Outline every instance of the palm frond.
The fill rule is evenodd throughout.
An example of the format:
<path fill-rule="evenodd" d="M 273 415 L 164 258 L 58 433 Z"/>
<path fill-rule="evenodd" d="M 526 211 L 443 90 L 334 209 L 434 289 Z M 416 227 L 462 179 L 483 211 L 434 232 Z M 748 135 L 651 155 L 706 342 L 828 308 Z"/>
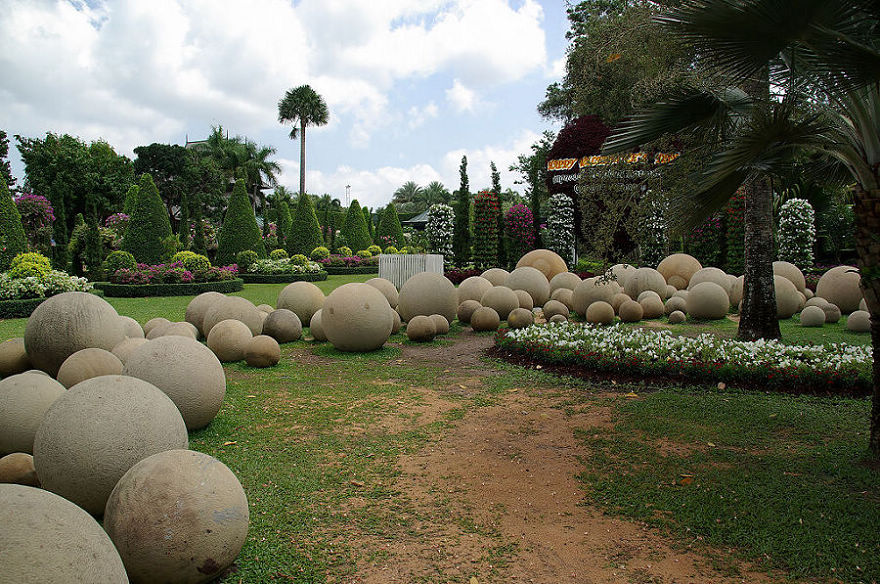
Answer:
<path fill-rule="evenodd" d="M 672 201 L 667 216 L 670 221 L 670 226 L 674 232 L 683 234 L 702 223 L 705 219 L 721 209 L 741 186 L 754 175 L 746 171 L 737 171 L 711 182 L 703 182 L 704 188 L 691 194 Z M 697 177 L 698 181 L 705 177 Z"/>

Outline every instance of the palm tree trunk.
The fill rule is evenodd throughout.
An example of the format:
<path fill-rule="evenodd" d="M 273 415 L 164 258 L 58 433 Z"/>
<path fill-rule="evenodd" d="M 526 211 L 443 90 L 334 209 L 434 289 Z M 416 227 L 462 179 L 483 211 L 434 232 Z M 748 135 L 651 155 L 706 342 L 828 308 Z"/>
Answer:
<path fill-rule="evenodd" d="M 861 274 L 861 285 L 871 317 L 871 327 L 873 351 L 873 380 L 872 403 L 869 446 L 872 458 L 880 461 L 880 189 L 866 190 L 858 189 L 855 194 L 856 240 L 856 247 L 858 255 L 858 264 Z"/>
<path fill-rule="evenodd" d="M 772 194 L 768 178 L 763 177 L 743 187 L 745 195 L 744 238 L 744 289 L 741 316 L 737 336 L 741 340 L 778 339 L 781 335 L 778 323 L 772 262 L 774 257 L 773 248 Z"/>
<path fill-rule="evenodd" d="M 306 151 L 306 137 L 305 133 L 306 127 L 305 121 L 301 119 L 301 131 L 300 135 L 301 141 L 300 166 L 300 194 L 305 195 L 305 173 Z"/>

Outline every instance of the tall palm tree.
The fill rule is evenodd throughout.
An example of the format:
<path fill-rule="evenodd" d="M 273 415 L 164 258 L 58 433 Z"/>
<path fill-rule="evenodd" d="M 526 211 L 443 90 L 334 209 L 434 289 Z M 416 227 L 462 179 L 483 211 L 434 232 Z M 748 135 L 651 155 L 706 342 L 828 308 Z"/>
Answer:
<path fill-rule="evenodd" d="M 452 196 L 449 190 L 439 181 L 431 181 L 424 189 L 426 208 L 438 203 L 447 204 L 451 201 Z"/>
<path fill-rule="evenodd" d="M 306 143 L 305 134 L 307 126 L 320 126 L 328 124 L 329 115 L 327 105 L 323 98 L 308 85 L 303 85 L 287 91 L 284 97 L 278 103 L 278 118 L 280 123 L 289 122 L 293 124 L 289 135 L 290 139 L 295 139 L 299 134 L 300 140 L 300 195 L 305 194 L 305 177 Z"/>
<path fill-rule="evenodd" d="M 408 181 L 396 190 L 393 196 L 393 202 L 399 211 L 416 211 L 416 205 L 422 204 L 421 211 L 427 208 L 423 201 L 419 202 L 420 199 L 423 198 L 424 192 L 423 188 L 413 181 Z"/>
<path fill-rule="evenodd" d="M 265 185 L 274 187 L 277 183 L 277 174 L 281 172 L 281 168 L 278 163 L 269 159 L 276 154 L 275 148 L 270 146 L 258 146 L 254 141 L 246 140 L 240 150 L 242 155 L 240 166 L 244 171 L 247 188 L 255 205 L 259 202 L 260 213 L 263 217 L 263 230 L 264 236 L 268 231 L 268 223 L 265 216 L 266 206 L 265 195 L 261 187 Z"/>

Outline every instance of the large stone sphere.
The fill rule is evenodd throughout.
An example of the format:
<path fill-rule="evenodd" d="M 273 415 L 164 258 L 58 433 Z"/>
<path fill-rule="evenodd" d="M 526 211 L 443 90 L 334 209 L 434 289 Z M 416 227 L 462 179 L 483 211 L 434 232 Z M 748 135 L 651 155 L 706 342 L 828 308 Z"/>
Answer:
<path fill-rule="evenodd" d="M 318 310 L 312 317 L 309 327 L 310 333 L 315 341 L 323 342 L 328 341 L 322 324 L 322 310 Z"/>
<path fill-rule="evenodd" d="M 245 354 L 245 359 L 249 366 L 260 368 L 271 367 L 277 365 L 280 360 L 280 347 L 277 341 L 273 337 L 266 335 L 259 335 L 252 338 L 248 343 Z"/>
<path fill-rule="evenodd" d="M 460 304 L 457 310 L 457 317 L 460 322 L 469 324 L 471 316 L 475 310 L 482 305 L 476 300 L 466 300 Z"/>
<path fill-rule="evenodd" d="M 153 330 L 157 328 L 166 326 L 172 322 L 164 317 L 157 317 L 147 321 L 143 326 L 143 330 L 145 334 L 145 337 L 150 334 Z"/>
<path fill-rule="evenodd" d="M 557 324 L 567 322 L 568 320 L 566 317 L 560 314 L 556 314 L 551 317 L 548 322 L 551 323 Z"/>
<path fill-rule="evenodd" d="M 87 379 L 104 375 L 118 375 L 122 373 L 123 364 L 119 358 L 109 351 L 97 348 L 88 348 L 75 352 L 63 362 L 58 372 L 57 379 L 65 388 L 69 388 Z"/>
<path fill-rule="evenodd" d="M 702 268 L 701 263 L 691 255 L 682 253 L 676 253 L 664 258 L 657 267 L 657 271 L 661 273 L 668 284 L 673 286 L 677 289 L 683 289 L 687 288 L 692 276 Z"/>
<path fill-rule="evenodd" d="M 494 309 L 488 306 L 482 306 L 475 311 L 471 317 L 470 323 L 473 330 L 477 332 L 492 331 L 497 330 L 500 324 L 500 316 Z"/>
<path fill-rule="evenodd" d="M 501 268 L 490 268 L 482 273 L 480 276 L 487 280 L 494 286 L 503 286 L 509 274 L 509 272 Z"/>
<path fill-rule="evenodd" d="M 384 295 L 377 289 L 369 285 L 358 283 L 349 283 L 335 289 L 327 297 L 324 303 L 321 320 L 326 337 L 337 350 L 352 352 L 364 352 L 376 350 L 383 346 L 391 334 L 392 322 L 388 313 L 391 309 Z"/>
<path fill-rule="evenodd" d="M 841 317 L 841 312 L 839 308 L 835 305 L 830 303 L 826 303 L 820 307 L 823 311 L 825 315 L 825 322 L 831 324 L 838 323 Z"/>
<path fill-rule="evenodd" d="M 800 324 L 804 327 L 820 327 L 824 325 L 825 321 L 825 312 L 819 306 L 808 306 L 803 309 L 800 314 Z"/>
<path fill-rule="evenodd" d="M 732 282 L 729 294 L 730 304 L 733 306 L 737 306 L 742 300 L 744 292 L 744 276 L 739 276 Z"/>
<path fill-rule="evenodd" d="M 419 342 L 430 342 L 436 336 L 436 328 L 434 320 L 430 316 L 420 315 L 415 315 L 407 325 L 406 330 L 407 337 L 410 341 Z"/>
<path fill-rule="evenodd" d="M 48 376 L 29 373 L 23 373 L 4 378 L 0 383 L 0 456 L 15 452 L 32 453 L 34 438 L 46 412 L 55 401 L 66 393 L 64 386 Z"/>
<path fill-rule="evenodd" d="M 815 294 L 814 293 L 811 289 L 807 288 L 803 291 L 806 300 L 813 298 Z M 862 306 L 860 302 L 860 310 Z M 864 298 L 863 297 L 862 302 L 864 302 Z"/>
<path fill-rule="evenodd" d="M 622 289 L 625 288 L 626 282 L 632 274 L 634 274 L 637 268 L 628 264 L 614 264 L 609 270 L 614 279 Z"/>
<path fill-rule="evenodd" d="M 669 323 L 674 324 L 680 324 L 686 321 L 686 314 L 682 311 L 677 310 L 670 313 L 669 318 L 668 316 Z"/>
<path fill-rule="evenodd" d="M 666 301 L 664 309 L 665 314 L 668 315 L 675 311 L 687 312 L 686 300 L 680 297 L 673 296 Z"/>
<path fill-rule="evenodd" d="M 133 318 L 126 316 L 119 316 L 123 326 L 125 336 L 131 338 L 144 338 L 145 334 L 140 324 Z"/>
<path fill-rule="evenodd" d="M 549 282 L 545 274 L 533 267 L 529 266 L 518 267 L 512 271 L 506 280 L 505 286 L 513 290 L 525 290 L 532 298 L 534 306 L 541 306 L 549 300 L 550 292 L 550 287 Z"/>
<path fill-rule="evenodd" d="M 176 336 L 167 336 L 153 340 L 137 348 L 130 354 L 123 371 L 126 375 L 146 381 L 163 391 L 177 406 L 188 429 L 193 430 L 207 426 L 218 413 L 226 392 L 226 380 L 223 368 L 218 358 L 211 349 L 194 340 Z"/>
<path fill-rule="evenodd" d="M 622 292 L 618 292 L 620 293 L 615 294 L 610 303 L 614 309 L 617 314 L 622 304 L 628 300 L 632 300 L 629 296 Z"/>
<path fill-rule="evenodd" d="M 518 329 L 525 328 L 534 324 L 534 315 L 532 311 L 524 308 L 515 308 L 508 316 L 507 320 L 509 328 L 514 329 Z"/>
<path fill-rule="evenodd" d="M 3 582 L 54 584 L 87 583 L 128 584 L 129 580 L 119 555 L 111 540 L 99 524 L 85 511 L 64 498 L 44 490 L 22 485 L 0 484 L 0 507 L 3 511 L 3 520 L 0 524 L 0 549 L 2 553 L 2 574 L 0 578 Z"/>
<path fill-rule="evenodd" d="M 869 312 L 861 310 L 857 310 L 850 314 L 847 319 L 846 324 L 848 330 L 854 332 L 863 333 L 867 333 L 871 331 L 870 316 Z"/>
<path fill-rule="evenodd" d="M 693 317 L 705 319 L 721 319 L 726 316 L 730 307 L 729 298 L 728 294 L 722 286 L 712 281 L 701 281 L 691 287 L 686 301 L 687 313 Z"/>
<path fill-rule="evenodd" d="M 421 272 L 408 279 L 403 285 L 400 291 L 398 306 L 401 318 L 406 321 L 417 315 L 442 314 L 449 322 L 455 318 L 458 303 L 458 295 L 455 286 L 442 274 L 430 272 Z"/>
<path fill-rule="evenodd" d="M 396 308 L 399 300 L 399 293 L 396 287 L 391 281 L 384 278 L 380 278 L 376 277 L 366 281 L 365 283 L 376 288 L 378 290 L 385 296 L 389 304 L 392 309 Z"/>
<path fill-rule="evenodd" d="M 450 326 L 448 321 L 442 315 L 434 314 L 429 317 L 434 321 L 435 327 L 435 335 L 444 335 L 449 333 Z"/>
<path fill-rule="evenodd" d="M 525 267 L 531 267 L 536 269 L 543 274 L 548 283 L 555 276 L 560 273 L 567 272 L 568 268 L 564 260 L 556 253 L 547 249 L 537 249 L 529 252 L 522 256 L 516 265 L 516 270 Z M 541 305 L 544 303 L 536 298 L 536 305 Z M 510 286 L 515 289 L 520 287 Z"/>
<path fill-rule="evenodd" d="M 276 304 L 276 308 L 284 308 L 292 311 L 297 315 L 302 323 L 310 323 L 313 315 L 322 308 L 325 300 L 324 293 L 315 284 L 308 282 L 295 282 L 286 286 L 279 294 Z"/>
<path fill-rule="evenodd" d="M 667 284 L 661 273 L 652 268 L 644 267 L 640 267 L 627 276 L 624 288 L 624 292 L 632 298 L 637 298 L 644 290 L 652 290 L 656 292 L 661 299 L 664 299 L 667 291 Z"/>
<path fill-rule="evenodd" d="M 534 302 L 530 294 L 523 290 L 514 290 L 514 294 L 515 293 L 519 302 L 519 307 L 524 308 L 531 311 L 534 306 Z"/>
<path fill-rule="evenodd" d="M 207 340 L 207 345 L 214 353 L 221 362 L 234 362 L 244 359 L 247 345 L 253 336 L 250 329 L 241 321 L 234 319 L 226 319 L 211 327 Z"/>
<path fill-rule="evenodd" d="M 466 300 L 474 300 L 479 301 L 484 293 L 494 286 L 490 281 L 480 276 L 473 276 L 462 281 L 457 290 L 459 305 Z"/>
<path fill-rule="evenodd" d="M 780 276 L 774 276 L 775 292 L 777 311 L 777 317 L 781 319 L 788 319 L 800 310 L 801 304 L 800 296 L 794 284 L 787 278 Z"/>
<path fill-rule="evenodd" d="M 662 301 L 661 296 L 652 290 L 646 290 L 640 293 L 636 299 L 636 301 L 640 302 L 645 299 L 650 297 Z"/>
<path fill-rule="evenodd" d="M 102 376 L 83 381 L 55 401 L 46 413 L 34 439 L 34 463 L 43 487 L 66 498 L 93 514 L 100 515 L 112 489 L 125 472 L 140 460 L 158 452 L 189 447 L 186 425 L 173 401 L 160 390 L 148 382 L 128 376 Z"/>
<path fill-rule="evenodd" d="M 551 293 L 551 300 L 555 300 L 560 302 L 566 306 L 570 311 L 574 309 L 573 296 L 573 290 L 566 288 L 560 288 Z"/>
<path fill-rule="evenodd" d="M 584 280 L 577 285 L 573 291 L 572 300 L 573 308 L 576 313 L 583 316 L 588 308 L 593 302 L 602 301 L 611 304 L 615 296 L 622 291 L 617 281 L 600 277 L 592 277 Z"/>
<path fill-rule="evenodd" d="M 555 300 L 548 300 L 544 305 L 542 310 L 545 318 L 548 320 L 558 313 L 568 318 L 570 314 L 570 312 L 567 306 L 560 302 Z"/>
<path fill-rule="evenodd" d="M 480 301 L 481 306 L 493 309 L 501 320 L 506 320 L 510 312 L 516 308 L 521 307 L 517 296 L 512 289 L 505 286 L 495 286 L 484 294 Z"/>
<path fill-rule="evenodd" d="M 801 270 L 795 265 L 789 262 L 783 261 L 773 261 L 773 271 L 775 275 L 783 276 L 791 281 L 800 293 L 805 293 L 806 287 L 805 277 Z"/>
<path fill-rule="evenodd" d="M 209 291 L 198 295 L 190 301 L 186 308 L 185 321 L 194 325 L 204 337 L 206 335 L 203 326 L 204 319 L 207 312 L 213 305 L 221 302 L 226 298 L 223 294 L 213 291 Z"/>
<path fill-rule="evenodd" d="M 39 487 L 39 481 L 33 463 L 33 457 L 29 454 L 20 452 L 16 452 L 0 457 L 0 484 L 15 484 Z"/>
<path fill-rule="evenodd" d="M 712 282 L 720 286 L 728 296 L 728 304 L 732 283 L 728 275 L 721 269 L 714 267 L 705 267 L 693 274 L 689 283 L 688 290 L 692 290 L 697 285 L 703 282 Z"/>
<path fill-rule="evenodd" d="M 639 303 L 643 309 L 643 318 L 648 319 L 658 318 L 665 314 L 665 307 L 663 302 L 658 295 L 646 295 Z"/>
<path fill-rule="evenodd" d="M 104 527 L 118 550 L 132 583 L 203 583 L 211 581 L 234 562 L 246 540 L 249 521 L 248 500 L 236 476 L 220 461 L 206 454 L 188 450 L 170 450 L 149 456 L 136 464 L 125 473 L 113 490 L 107 502 L 104 518 Z"/>
<path fill-rule="evenodd" d="M 275 339 L 278 343 L 288 343 L 299 339 L 302 335 L 302 325 L 298 316 L 293 312 L 287 309 L 277 309 L 269 313 L 263 323 L 263 334 L 270 336 Z"/>
<path fill-rule="evenodd" d="M 150 341 L 144 338 L 127 338 L 115 346 L 111 352 L 113 354 L 121 361 L 124 366 L 132 352 L 138 347 Z"/>
<path fill-rule="evenodd" d="M 31 368 L 31 364 L 26 351 L 23 338 L 13 338 L 0 343 L 0 377 L 6 377 L 24 372 Z"/>
<path fill-rule="evenodd" d="M 551 296 L 557 289 L 568 289 L 573 291 L 575 288 L 581 281 L 580 277 L 576 274 L 572 272 L 562 272 L 555 275 L 550 281 Z"/>
<path fill-rule="evenodd" d="M 125 338 L 123 324 L 114 308 L 104 300 L 93 294 L 81 292 L 66 292 L 49 298 L 40 304 L 31 315 L 26 324 L 24 339 L 25 345 L 30 361 L 35 367 L 55 376 L 65 359 L 80 349 L 95 347 L 110 350 Z"/>
<path fill-rule="evenodd" d="M 829 303 L 823 298 L 819 296 L 815 296 L 805 301 L 805 306 L 817 306 L 821 307 Z"/>
<path fill-rule="evenodd" d="M 677 290 L 678 289 L 674 286 L 667 284 L 667 292 L 665 297 L 668 298 L 672 297 Z"/>
<path fill-rule="evenodd" d="M 644 312 L 643 308 L 641 304 L 628 298 L 620 304 L 618 311 L 621 321 L 628 323 L 637 322 L 643 318 Z"/>
<path fill-rule="evenodd" d="M 227 296 L 221 301 L 211 306 L 205 314 L 203 325 L 203 332 L 207 338 L 213 327 L 220 322 L 229 319 L 238 320 L 247 326 L 253 336 L 261 334 L 263 321 L 262 311 L 258 310 L 255 305 L 245 298 L 234 296 Z"/>
<path fill-rule="evenodd" d="M 275 310 L 271 305 L 267 304 L 263 304 L 257 305 L 257 309 L 267 314 L 268 314 Z"/>
<path fill-rule="evenodd" d="M 180 336 L 189 338 L 193 340 L 197 340 L 199 336 L 199 331 L 195 326 L 187 322 L 171 322 L 161 326 L 154 327 L 146 337 L 149 341 L 164 336 Z"/>
<path fill-rule="evenodd" d="M 396 310 L 391 310 L 390 313 L 392 324 L 391 334 L 393 335 L 398 333 L 402 326 L 402 321 L 399 314 Z"/>
<path fill-rule="evenodd" d="M 590 304 L 586 311 L 586 321 L 593 324 L 601 324 L 605 325 L 610 324 L 614 321 L 615 313 L 613 307 L 608 303 L 604 301 L 597 301 Z"/>
<path fill-rule="evenodd" d="M 862 296 L 862 292 L 859 286 L 860 282 L 860 275 L 857 268 L 850 266 L 838 266 L 827 271 L 820 279 L 816 287 L 816 295 L 823 297 L 829 302 L 838 306 L 843 314 L 848 314 L 858 309 Z"/>

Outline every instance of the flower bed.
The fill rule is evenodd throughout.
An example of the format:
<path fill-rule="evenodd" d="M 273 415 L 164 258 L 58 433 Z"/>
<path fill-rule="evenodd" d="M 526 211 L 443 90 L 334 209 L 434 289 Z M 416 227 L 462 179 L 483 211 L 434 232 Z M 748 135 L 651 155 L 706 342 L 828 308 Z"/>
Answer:
<path fill-rule="evenodd" d="M 446 269 L 444 274 L 454 285 L 458 285 L 466 279 L 473 276 L 480 276 L 484 271 L 472 268 L 459 268 L 451 267 Z"/>
<path fill-rule="evenodd" d="M 71 276 L 64 272 L 49 269 L 44 274 L 18 278 L 14 278 L 7 273 L 0 274 L 0 318 L 15 318 L 28 316 L 42 301 L 51 296 L 65 292 L 76 291 L 89 292 L 93 287 L 86 279 Z"/>
<path fill-rule="evenodd" d="M 317 272 L 271 274 L 253 273 L 241 274 L 240 277 L 245 283 L 250 284 L 264 283 L 268 284 L 275 283 L 289 283 L 299 281 L 306 281 L 311 282 L 327 280 L 328 274 L 326 271 L 322 270 Z"/>
<path fill-rule="evenodd" d="M 109 282 L 101 287 L 107 297 L 181 296 L 199 294 L 207 291 L 230 292 L 242 290 L 243 282 L 238 276 L 238 268 L 235 264 L 223 267 L 209 266 L 206 257 L 204 263 L 192 262 L 192 266 L 198 266 L 191 270 L 186 268 L 183 260 L 163 264 L 151 265 L 139 263 L 132 269 L 118 269 L 110 276 Z"/>
<path fill-rule="evenodd" d="M 727 340 L 706 334 L 695 337 L 674 336 L 670 331 L 655 331 L 621 326 L 595 327 L 563 322 L 559 325 L 533 326 L 518 330 L 501 330 L 496 337 L 496 347 L 537 361 L 581 367 L 587 370 L 653 378 L 659 377 L 694 382 L 722 382 L 748 387 L 770 388 L 783 391 L 799 393 L 807 392 L 868 394 L 871 390 L 872 366 L 871 348 L 841 344 L 809 346 L 787 345 L 774 341 L 747 342 Z"/>
<path fill-rule="evenodd" d="M 103 285 L 102 290 L 106 297 L 127 297 L 131 298 L 140 297 L 169 296 L 188 296 L 200 294 L 204 292 L 213 291 L 224 293 L 236 292 L 243 289 L 244 281 L 239 278 L 228 280 L 201 282 L 175 283 L 140 284 L 123 284 L 107 283 Z"/>
<path fill-rule="evenodd" d="M 310 261 L 303 256 L 299 255 L 292 258 L 266 259 L 256 260 L 248 265 L 247 273 L 242 273 L 240 277 L 247 283 L 281 283 L 299 281 L 317 281 L 326 280 L 327 274 L 319 263 Z"/>
<path fill-rule="evenodd" d="M 363 258 L 354 256 L 343 256 L 334 254 L 317 262 L 329 275 L 369 274 L 378 273 L 378 257 Z"/>

